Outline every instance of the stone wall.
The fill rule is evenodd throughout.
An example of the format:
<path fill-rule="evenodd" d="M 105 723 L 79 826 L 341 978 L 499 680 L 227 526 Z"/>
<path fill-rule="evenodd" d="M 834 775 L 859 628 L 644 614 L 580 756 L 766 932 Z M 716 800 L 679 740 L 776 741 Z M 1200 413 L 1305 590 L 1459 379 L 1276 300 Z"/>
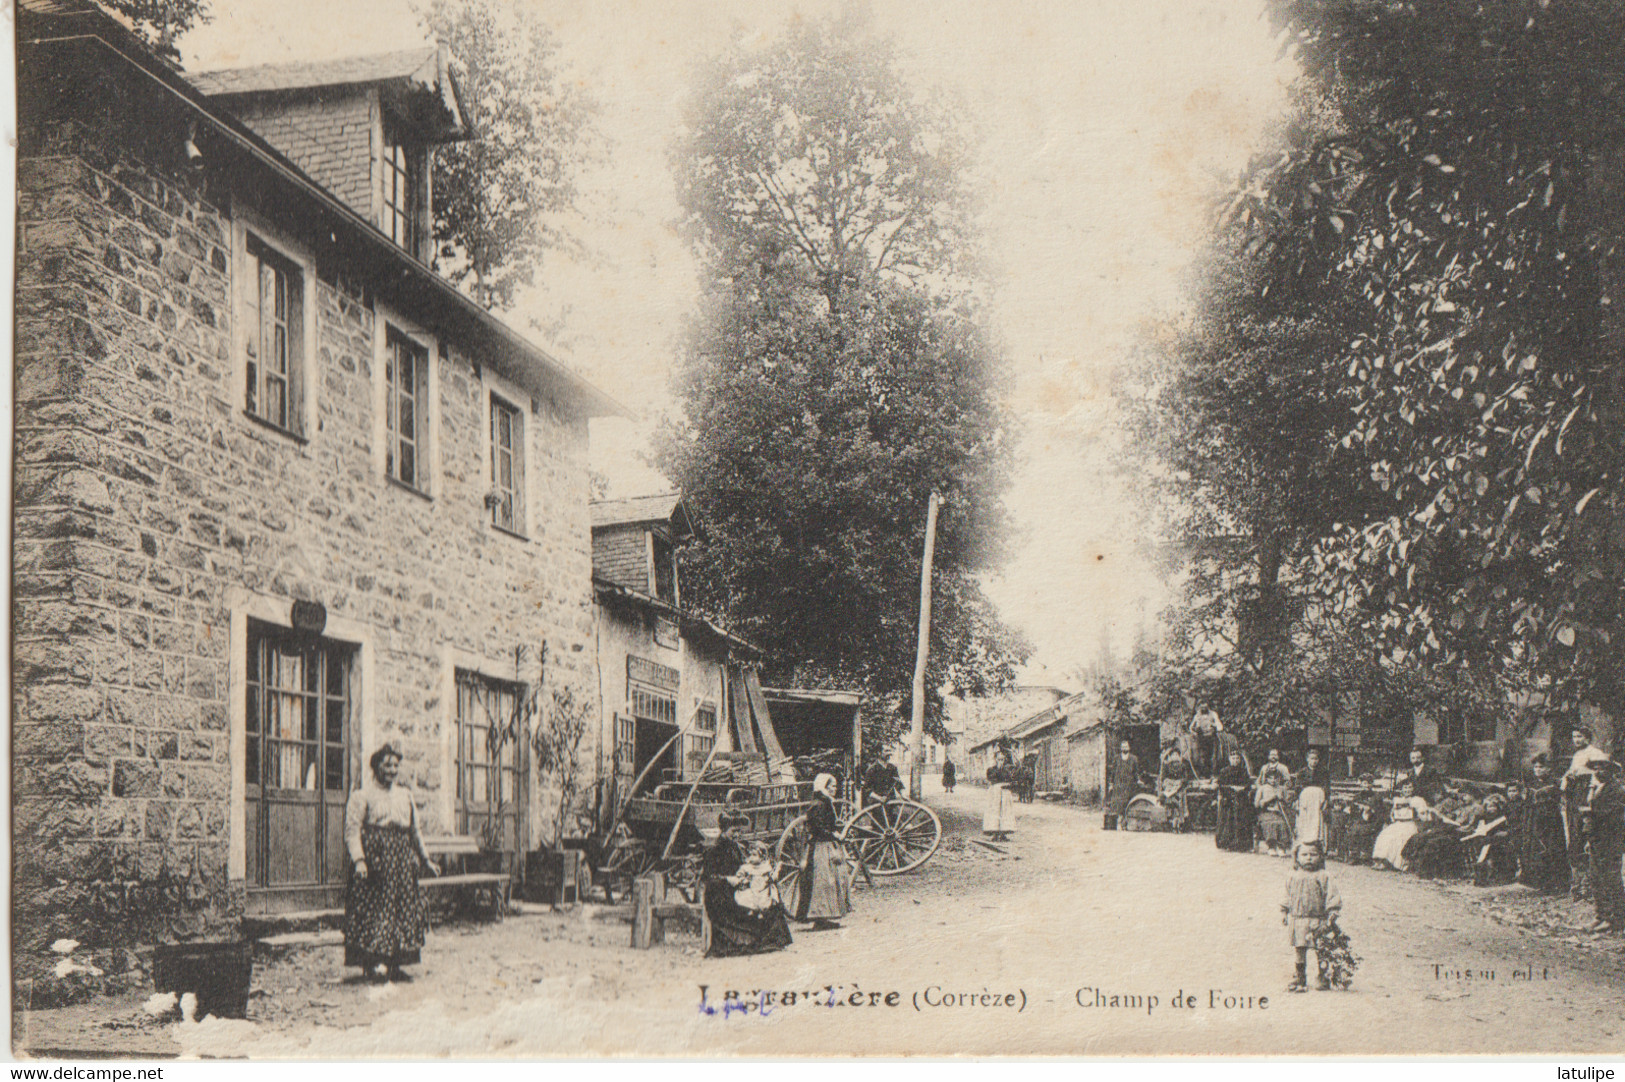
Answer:
<path fill-rule="evenodd" d="M 35 952 L 62 936 L 96 949 L 231 933 L 244 910 L 241 841 L 231 839 L 232 782 L 241 773 L 241 703 L 233 713 L 233 625 L 247 610 L 284 612 L 293 599 L 321 601 L 334 624 L 353 628 L 370 645 L 365 748 L 353 748 L 358 781 L 360 756 L 386 737 L 401 742 L 429 831 L 448 829 L 448 658 L 472 659 L 487 675 L 533 679 L 545 644 L 549 678 L 594 694 L 585 421 L 537 399 L 526 417 L 531 535 L 522 539 L 494 530 L 482 501 L 488 489 L 486 383 L 455 342 L 438 364 L 439 459 L 429 499 L 386 481 L 375 457 L 374 309 L 319 270 L 312 305 L 320 348 L 310 361 L 314 424 L 304 444 L 246 418 L 232 388 L 232 224 L 227 197 L 204 198 L 202 177 L 164 175 L 116 149 L 127 142 L 76 126 L 62 129 L 19 160 L 13 740 L 15 949 Z M 547 798 L 532 801 L 533 837 L 543 836 Z"/>

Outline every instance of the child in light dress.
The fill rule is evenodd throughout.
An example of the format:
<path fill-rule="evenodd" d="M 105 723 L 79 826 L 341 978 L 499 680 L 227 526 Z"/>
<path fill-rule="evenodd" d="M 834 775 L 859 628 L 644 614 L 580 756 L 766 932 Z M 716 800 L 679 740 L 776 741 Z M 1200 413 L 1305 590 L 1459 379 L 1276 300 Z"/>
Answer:
<path fill-rule="evenodd" d="M 775 903 L 774 866 L 765 843 L 759 841 L 751 844 L 746 862 L 741 865 L 733 878 L 736 888 L 734 896 L 736 902 L 741 908 L 753 910 L 767 910 Z"/>
<path fill-rule="evenodd" d="M 1317 956 L 1317 990 L 1326 990 L 1332 986 L 1323 944 L 1317 941 L 1317 934 L 1334 928 L 1342 906 L 1340 894 L 1324 869 L 1324 856 L 1317 842 L 1302 842 L 1296 848 L 1296 866 L 1286 884 L 1286 897 L 1281 906 L 1283 923 L 1290 927 L 1292 944 L 1295 951 L 1295 974 L 1288 988 L 1288 992 L 1304 992 L 1307 988 L 1307 955 L 1313 951 Z"/>

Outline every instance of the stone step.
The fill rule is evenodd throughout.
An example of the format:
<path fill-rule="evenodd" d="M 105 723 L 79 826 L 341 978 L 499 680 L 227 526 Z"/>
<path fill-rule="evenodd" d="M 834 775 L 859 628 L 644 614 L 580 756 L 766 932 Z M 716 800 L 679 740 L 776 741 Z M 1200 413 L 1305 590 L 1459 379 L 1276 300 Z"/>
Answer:
<path fill-rule="evenodd" d="M 242 923 L 242 934 L 244 938 L 257 941 L 290 933 L 330 931 L 341 930 L 344 912 L 342 908 L 291 911 L 278 914 L 244 916 Z"/>
<path fill-rule="evenodd" d="M 303 948 L 338 946 L 342 946 L 344 942 L 343 931 L 334 929 L 324 929 L 315 931 L 289 932 L 261 937 L 255 940 L 256 946 L 275 951 Z"/>

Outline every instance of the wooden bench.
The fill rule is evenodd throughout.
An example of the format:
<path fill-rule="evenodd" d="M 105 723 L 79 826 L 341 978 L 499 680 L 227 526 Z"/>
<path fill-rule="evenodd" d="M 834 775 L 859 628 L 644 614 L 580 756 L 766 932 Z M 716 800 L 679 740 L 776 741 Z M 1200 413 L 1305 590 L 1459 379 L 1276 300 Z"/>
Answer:
<path fill-rule="evenodd" d="M 664 942 L 667 922 L 673 920 L 693 921 L 701 927 L 702 949 L 709 947 L 709 929 L 706 925 L 704 905 L 669 899 L 665 876 L 658 872 L 634 878 L 632 890 L 633 914 L 631 945 L 634 949 L 647 949 L 654 944 Z"/>
<path fill-rule="evenodd" d="M 512 877 L 498 872 L 459 873 L 425 876 L 419 879 L 420 886 L 426 890 L 455 889 L 467 890 L 476 903 L 488 896 L 493 916 L 500 918 L 510 908 Z M 432 859 L 455 858 L 460 860 L 481 855 L 483 851 L 475 837 L 460 835 L 424 836 L 425 848 Z"/>

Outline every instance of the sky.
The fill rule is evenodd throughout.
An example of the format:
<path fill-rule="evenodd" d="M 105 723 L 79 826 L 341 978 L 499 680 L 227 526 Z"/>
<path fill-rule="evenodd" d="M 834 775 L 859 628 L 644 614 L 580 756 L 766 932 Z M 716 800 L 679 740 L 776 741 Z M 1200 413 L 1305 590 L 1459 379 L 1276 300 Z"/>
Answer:
<path fill-rule="evenodd" d="M 1026 682 L 1066 685 L 1105 648 L 1121 655 L 1170 597 L 1144 559 L 1141 529 L 1130 509 L 1131 484 L 1111 464 L 1120 442 L 1111 392 L 1148 323 L 1179 314 L 1191 259 L 1202 238 L 1209 194 L 1256 152 L 1292 78 L 1255 0 L 870 0 L 876 30 L 895 37 L 908 79 L 958 95 L 983 139 L 976 175 L 985 204 L 983 227 L 995 275 L 994 328 L 1014 373 L 1012 404 L 1022 421 L 1018 474 L 1006 499 L 1019 534 L 1010 561 L 985 582 L 1006 621 L 1022 629 L 1036 647 Z M 560 356 L 639 413 L 638 420 L 593 423 L 593 461 L 619 496 L 669 488 L 641 459 L 647 433 L 673 404 L 669 386 L 676 339 L 698 292 L 695 268 L 673 224 L 678 212 L 666 156 L 691 71 L 734 41 L 769 41 L 794 19 L 829 15 L 840 5 L 822 0 L 577 0 L 538 6 L 559 41 L 559 58 L 600 104 L 598 126 L 608 141 L 606 160 L 583 178 L 584 216 L 578 230 L 598 257 L 587 266 L 554 259 L 508 317 L 519 329 L 565 317 Z M 215 20 L 179 42 L 186 66 L 194 71 L 402 49 L 425 42 L 408 0 L 215 0 Z"/>

